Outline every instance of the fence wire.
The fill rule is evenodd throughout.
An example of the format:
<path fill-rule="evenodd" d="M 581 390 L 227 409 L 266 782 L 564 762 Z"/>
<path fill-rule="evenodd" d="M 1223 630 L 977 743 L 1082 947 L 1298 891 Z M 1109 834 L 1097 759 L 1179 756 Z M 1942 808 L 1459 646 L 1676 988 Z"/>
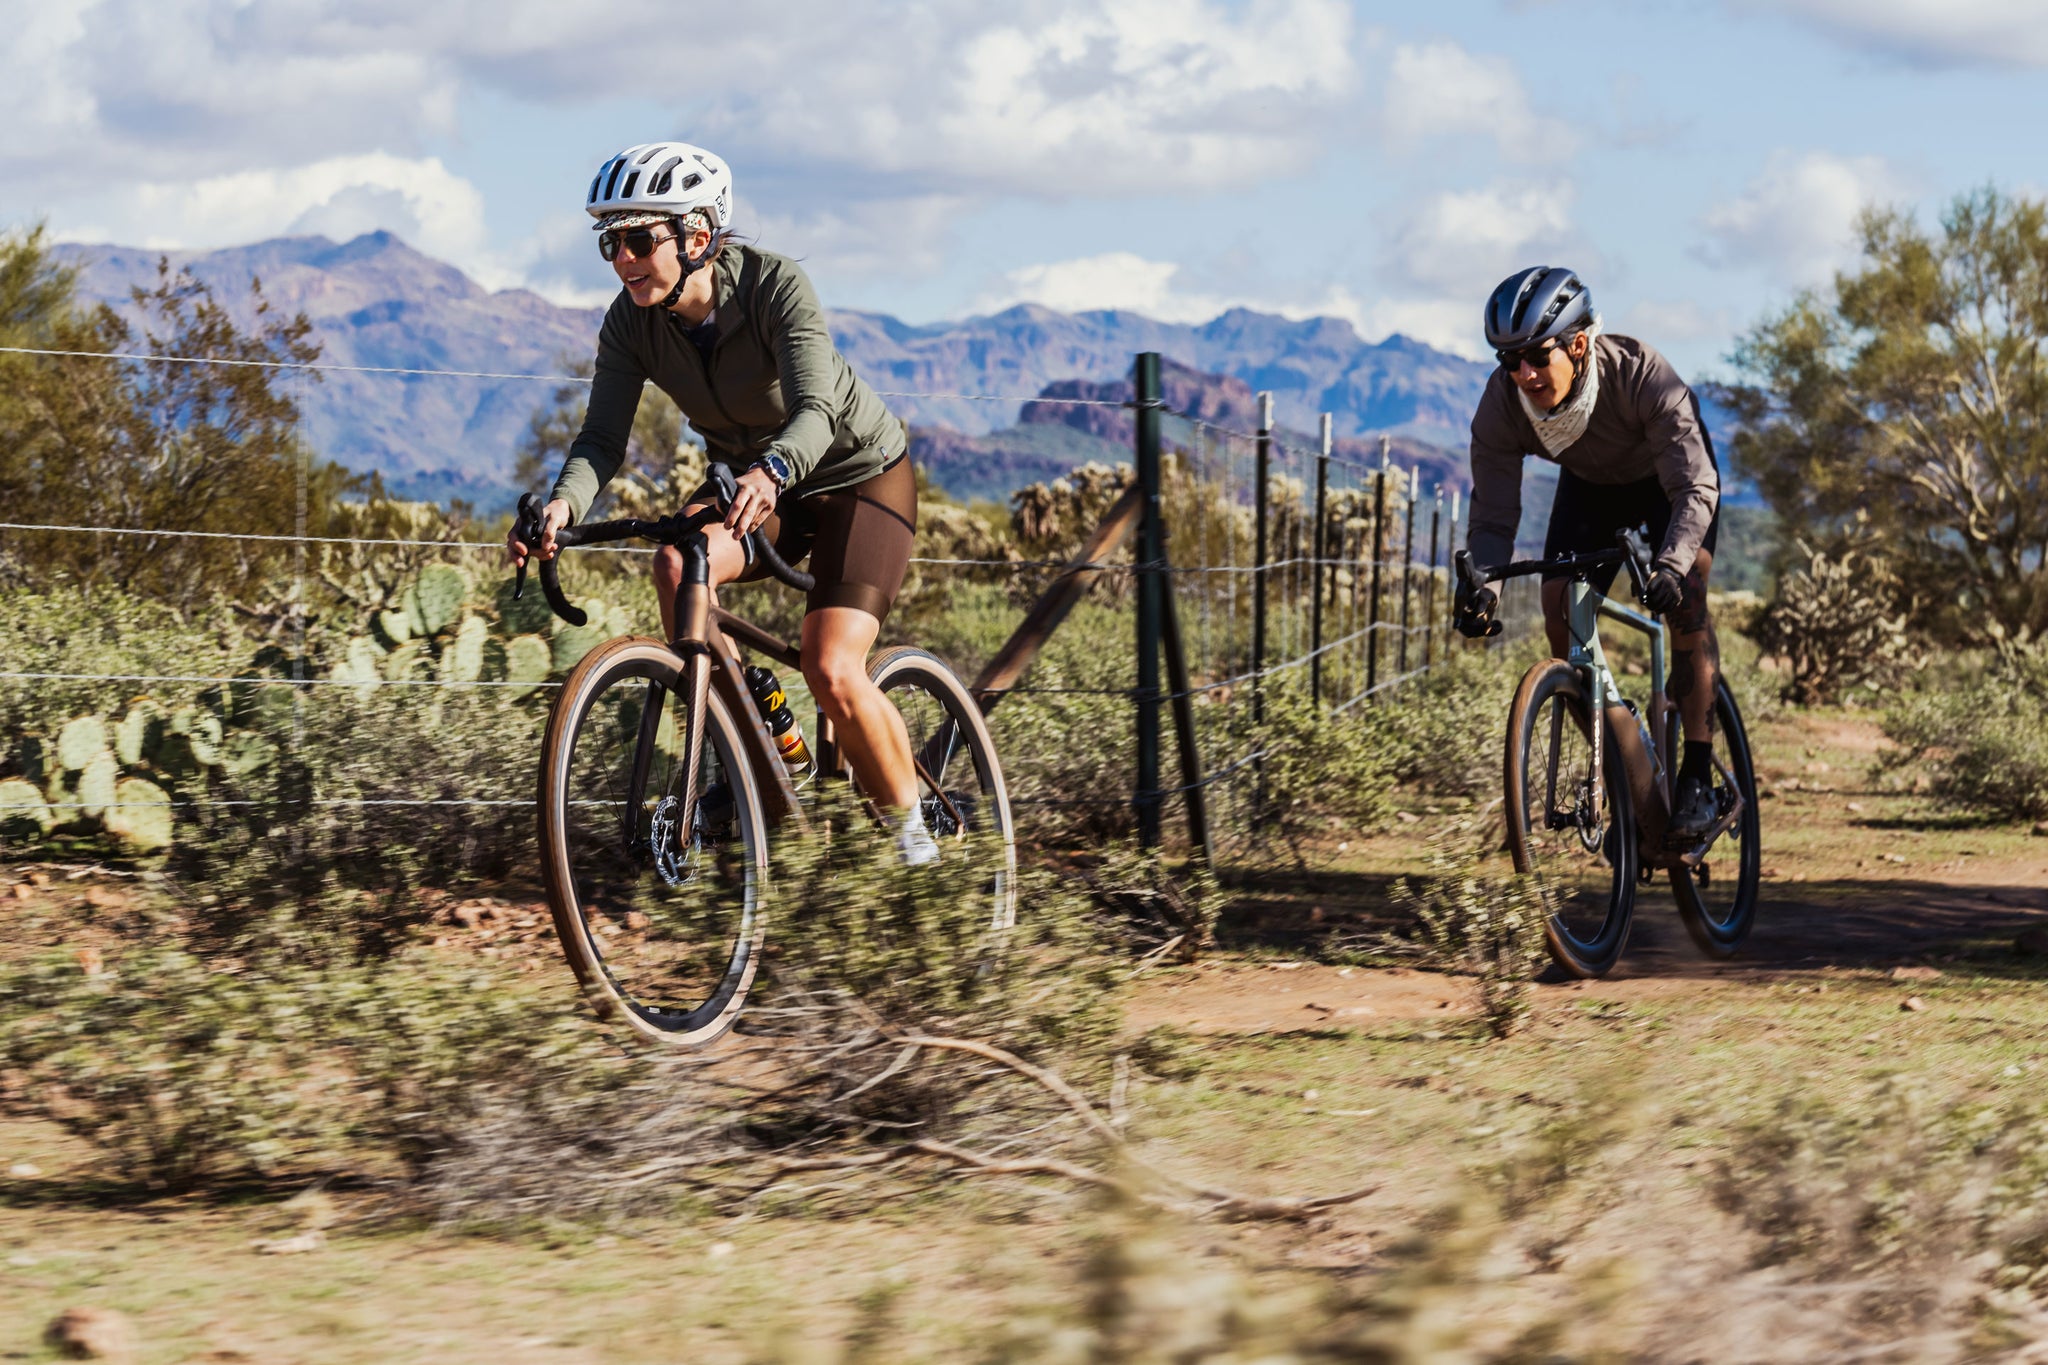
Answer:
<path fill-rule="evenodd" d="M 1448 559 L 1462 536 L 1456 496 L 1422 490 L 1414 467 L 1358 461 L 1310 444 L 1165 409 L 1168 470 L 1162 499 L 1169 538 L 1166 564 L 1133 564 L 1127 555 L 1088 565 L 1057 558 L 913 557 L 913 568 L 999 576 L 1014 584 L 1055 571 L 1101 570 L 1112 588 L 1147 570 L 1166 573 L 1188 669 L 1189 683 L 1159 699 L 1192 704 L 1205 772 L 1161 789 L 1167 799 L 1207 788 L 1229 808 L 1215 823 L 1240 842 L 1255 836 L 1260 821 L 1252 803 L 1260 766 L 1276 752 L 1257 715 L 1262 702 L 1299 694 L 1340 713 L 1408 684 L 1441 664 L 1447 655 Z M 365 675 L 335 666 L 326 677 L 306 674 L 306 549 L 327 547 L 375 554 L 402 551 L 458 556 L 502 553 L 498 541 L 307 535 L 302 471 L 297 534 L 68 523 L 0 522 L 0 532 L 289 545 L 297 555 L 288 626 L 297 645 L 286 674 L 274 676 L 20 668 L 0 670 L 0 683 L 130 685 L 174 690 L 148 704 L 180 715 L 178 697 L 289 689 L 294 742 L 308 719 L 305 700 L 323 691 L 434 698 L 445 692 L 493 697 L 500 708 L 561 686 L 543 678 Z M 1005 714 L 997 732 L 1025 740 L 1002 751 L 1021 807 L 1102 813 L 1114 827 L 1131 809 L 1130 774 L 1113 760 L 1085 795 L 1073 793 L 1071 766 L 1047 761 L 1043 752 L 1066 725 L 1098 725 L 1136 700 L 1135 681 L 1112 687 L 1033 683 L 998 689 Z M 0 832 L 12 811 L 79 812 L 167 808 L 177 813 L 274 807 L 315 809 L 512 808 L 531 806 L 527 797 L 299 794 L 270 796 L 162 794 L 162 799 L 93 801 L 63 788 L 79 776 L 67 768 L 33 801 L 0 799 Z M 587 376 L 0 347 L 0 354 L 51 358 L 482 380 L 587 383 Z M 1129 408 L 1120 399 L 879 391 L 880 397 L 1099 408 Z M 1513 634 L 1528 630 L 1535 614 L 1509 604 L 1504 613 Z M 653 554 L 652 546 L 591 546 L 608 554 Z M 1129 593 L 1111 592 L 1110 612 L 1128 615 Z M 1263 560 L 1255 550 L 1261 508 L 1268 540 Z M 537 756 L 540 711 L 527 706 Z M 1258 473 L 1262 443 L 1267 473 L 1262 490 Z"/>

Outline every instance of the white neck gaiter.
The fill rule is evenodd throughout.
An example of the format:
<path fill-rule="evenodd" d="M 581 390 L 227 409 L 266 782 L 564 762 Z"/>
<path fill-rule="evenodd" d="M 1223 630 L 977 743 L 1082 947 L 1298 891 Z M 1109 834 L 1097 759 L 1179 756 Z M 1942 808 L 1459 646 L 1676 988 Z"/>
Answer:
<path fill-rule="evenodd" d="M 1534 405 L 1524 390 L 1517 386 L 1516 392 L 1546 452 L 1554 458 L 1575 443 L 1585 432 L 1597 400 L 1599 382 L 1598 359 L 1592 343 L 1600 330 L 1597 322 L 1584 330 L 1589 342 L 1584 375 L 1575 392 L 1556 412 L 1545 413 Z"/>

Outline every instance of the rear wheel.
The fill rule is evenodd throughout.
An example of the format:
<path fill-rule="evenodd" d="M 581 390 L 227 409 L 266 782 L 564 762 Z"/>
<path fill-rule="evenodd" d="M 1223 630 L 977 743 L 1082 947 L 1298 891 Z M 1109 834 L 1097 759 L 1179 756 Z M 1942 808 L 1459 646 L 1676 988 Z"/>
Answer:
<path fill-rule="evenodd" d="M 1760 820 L 1752 756 L 1737 704 L 1724 679 L 1717 682 L 1712 741 L 1714 752 L 1714 793 L 1717 815 L 1724 817 L 1740 805 L 1740 812 L 1694 867 L 1673 866 L 1669 874 L 1681 917 L 1696 945 L 1708 956 L 1724 957 L 1734 952 L 1753 928 L 1759 897 L 1761 859 L 1759 838 Z"/>
<path fill-rule="evenodd" d="M 1012 817 L 999 759 L 979 706 L 952 670 L 938 657 L 920 648 L 900 647 L 884 651 L 870 666 L 870 676 L 903 716 L 918 777 L 921 809 L 927 825 L 940 845 L 943 863 L 960 868 L 959 886 L 987 899 L 991 928 L 1007 928 L 1015 921 L 1016 863 Z"/>
<path fill-rule="evenodd" d="M 656 639 L 621 638 L 592 651 L 569 675 L 551 713 L 544 742 L 539 812 L 544 881 L 564 954 L 597 1011 L 660 1043 L 696 1045 L 718 1038 L 738 1015 L 755 976 L 764 927 L 760 904 L 767 866 L 766 831 L 751 770 L 744 764 L 737 729 L 718 697 L 707 688 L 709 658 L 683 659 Z"/>
<path fill-rule="evenodd" d="M 1533 667 L 1524 677 L 1510 711 L 1505 760 L 1505 803 L 1510 848 L 1517 872 L 1534 878 L 1545 917 L 1546 942 L 1556 963 L 1576 977 L 1598 977 L 1610 971 L 1621 954 L 1631 922 L 1637 863 L 1636 833 L 1627 778 L 1613 744 L 1604 744 L 1604 792 L 1596 792 L 1590 709 L 1578 672 L 1563 660 L 1551 660 Z"/>

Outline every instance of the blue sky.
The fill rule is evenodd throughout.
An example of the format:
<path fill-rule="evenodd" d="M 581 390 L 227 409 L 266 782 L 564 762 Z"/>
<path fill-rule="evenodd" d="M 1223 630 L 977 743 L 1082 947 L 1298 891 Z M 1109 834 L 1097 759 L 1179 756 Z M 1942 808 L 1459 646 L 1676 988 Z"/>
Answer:
<path fill-rule="evenodd" d="M 1651 339 L 1692 375 L 1726 374 L 1725 355 L 1742 329 L 1849 260 L 1856 207 L 1874 199 L 1933 210 L 1979 184 L 2036 193 L 2047 112 L 2048 5 L 2034 0 L 1477 0 L 1421 6 L 1300 0 L 939 0 L 700 7 L 634 0 L 587 8 L 550 1 L 0 0 L 11 40 L 0 63 L 0 185 L 12 224 L 43 218 L 60 239 L 203 248 L 310 230 L 340 237 L 384 226 L 494 287 L 527 286 L 566 302 L 609 297 L 580 205 L 592 169 L 622 144 L 670 136 L 702 141 L 735 164 L 744 225 L 766 246 L 803 256 L 828 303 L 928 322 L 1035 299 L 1061 308 L 1128 307 L 1177 320 L 1201 320 L 1230 305 L 1345 317 L 1372 339 L 1397 329 L 1475 355 L 1478 304 L 1501 274 L 1543 260 L 1586 272 L 1612 328 Z"/>

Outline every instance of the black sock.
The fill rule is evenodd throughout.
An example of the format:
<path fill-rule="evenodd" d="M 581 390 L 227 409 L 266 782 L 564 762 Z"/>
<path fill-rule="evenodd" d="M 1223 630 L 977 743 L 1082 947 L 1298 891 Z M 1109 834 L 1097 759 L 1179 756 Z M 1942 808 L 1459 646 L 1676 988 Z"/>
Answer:
<path fill-rule="evenodd" d="M 1713 775 L 1712 746 L 1710 741 L 1688 741 L 1684 741 L 1684 752 L 1680 769 L 1680 778 L 1690 777 L 1711 785 Z"/>

